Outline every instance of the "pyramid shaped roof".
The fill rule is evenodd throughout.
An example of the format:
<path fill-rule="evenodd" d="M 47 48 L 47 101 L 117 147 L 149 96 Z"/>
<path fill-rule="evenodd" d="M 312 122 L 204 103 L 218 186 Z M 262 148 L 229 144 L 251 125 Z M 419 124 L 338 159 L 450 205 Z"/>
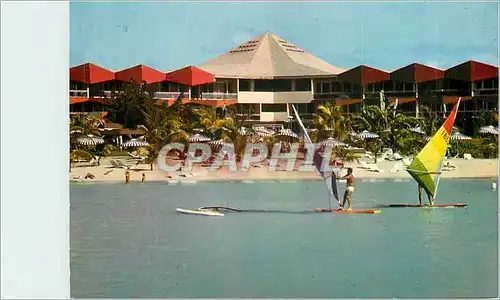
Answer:
<path fill-rule="evenodd" d="M 267 32 L 232 49 L 228 52 L 219 56 L 200 65 L 198 67 L 220 78 L 236 78 L 259 79 L 267 79 L 293 77 L 316 77 L 336 75 L 346 70 L 334 66 L 321 59 L 318 58 L 283 39 L 271 33 Z"/>

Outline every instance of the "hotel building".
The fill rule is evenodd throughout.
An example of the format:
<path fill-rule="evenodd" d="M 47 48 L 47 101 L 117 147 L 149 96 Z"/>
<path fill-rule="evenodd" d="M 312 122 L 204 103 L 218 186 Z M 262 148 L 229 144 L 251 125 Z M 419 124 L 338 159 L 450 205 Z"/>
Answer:
<path fill-rule="evenodd" d="M 72 67 L 70 71 L 70 112 L 101 112 L 105 114 L 106 109 L 104 98 L 110 96 L 112 90 L 119 90 L 124 82 L 135 80 L 151 86 L 155 91 L 155 97 L 162 102 L 173 102 L 182 91 L 186 97 L 182 102 L 217 106 L 236 105 L 240 114 L 244 115 L 248 122 L 279 123 L 285 120 L 290 113 L 287 103 L 296 104 L 306 121 L 312 116 L 318 103 L 333 101 L 340 106 L 344 106 L 346 113 L 359 113 L 364 105 L 379 104 L 382 97 L 398 101 L 398 108 L 408 114 L 418 115 L 418 103 L 430 106 L 435 112 L 446 113 L 461 96 L 463 101 L 459 110 L 462 117 L 457 118 L 458 123 L 465 122 L 481 110 L 496 111 L 498 104 L 498 67 L 475 61 L 468 61 L 445 70 L 414 63 L 390 72 L 363 65 L 346 70 L 332 65 L 316 57 L 291 43 L 271 33 L 265 33 L 242 44 L 215 58 L 197 66 L 189 66 L 169 72 L 163 72 L 141 65 L 114 72 L 90 63 Z"/>

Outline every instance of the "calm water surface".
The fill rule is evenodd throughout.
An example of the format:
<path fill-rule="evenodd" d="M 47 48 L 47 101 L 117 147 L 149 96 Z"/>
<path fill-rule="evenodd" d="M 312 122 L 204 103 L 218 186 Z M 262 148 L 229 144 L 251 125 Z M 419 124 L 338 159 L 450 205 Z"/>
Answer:
<path fill-rule="evenodd" d="M 498 261 L 497 193 L 489 189 L 492 180 L 441 180 L 438 203 L 468 202 L 469 208 L 435 209 L 388 208 L 378 215 L 297 214 L 283 213 L 228 213 L 221 218 L 176 214 L 176 207 L 193 208 L 209 205 L 227 205 L 238 208 L 295 211 L 327 206 L 325 185 L 318 181 L 223 183 L 208 183 L 169 185 L 159 183 L 139 184 L 75 184 L 71 186 L 71 280 L 73 297 L 326 297 L 334 298 L 357 297 L 497 297 Z M 368 208 L 380 203 L 416 203 L 416 185 L 412 181 L 358 182 L 352 205 L 356 208 Z"/>

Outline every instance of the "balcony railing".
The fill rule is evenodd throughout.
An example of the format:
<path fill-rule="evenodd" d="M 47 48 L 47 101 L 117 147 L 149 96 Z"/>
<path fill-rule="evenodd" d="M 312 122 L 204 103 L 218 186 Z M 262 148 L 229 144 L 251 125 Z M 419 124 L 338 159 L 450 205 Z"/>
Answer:
<path fill-rule="evenodd" d="M 238 100 L 238 93 L 202 93 L 200 98 L 192 97 L 190 99 L 197 100 Z M 167 99 L 177 99 L 182 92 L 160 92 L 155 92 L 155 98 L 164 100 Z M 70 90 L 70 97 L 84 97 L 88 99 L 89 95 L 87 90 Z M 92 98 L 110 98 L 113 91 L 99 91 L 98 93 L 92 94 Z M 184 92 L 184 97 L 189 100 L 189 92 Z M 114 91 L 115 94 L 123 93 L 125 91 Z"/>
<path fill-rule="evenodd" d="M 324 100 L 335 99 L 340 97 L 343 95 L 348 95 L 348 93 L 338 92 L 329 92 L 327 93 L 314 93 L 314 99 L 317 100 Z"/>
<path fill-rule="evenodd" d="M 155 94 L 155 98 L 160 99 L 177 99 L 181 93 L 182 92 L 156 92 Z M 188 93 L 186 92 L 184 92 L 184 97 L 188 98 Z"/>
<path fill-rule="evenodd" d="M 70 93 L 70 97 L 77 97 L 88 98 L 88 91 L 86 90 L 70 90 L 69 93 Z"/>
<path fill-rule="evenodd" d="M 498 95 L 498 88 L 479 88 L 474 90 L 474 96 L 483 96 Z"/>
<path fill-rule="evenodd" d="M 236 93 L 202 93 L 200 98 L 197 99 L 204 100 L 237 100 L 238 98 L 238 94 Z M 194 99 L 196 99 L 196 97 L 191 97 Z"/>

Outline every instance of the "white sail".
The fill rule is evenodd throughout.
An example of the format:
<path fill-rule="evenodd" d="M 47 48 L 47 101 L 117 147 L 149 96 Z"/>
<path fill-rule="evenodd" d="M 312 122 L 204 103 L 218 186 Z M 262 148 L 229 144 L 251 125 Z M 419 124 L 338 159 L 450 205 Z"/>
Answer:
<path fill-rule="evenodd" d="M 327 174 L 321 170 L 322 158 L 319 153 L 315 152 L 314 157 L 314 162 L 315 168 L 317 172 L 323 179 L 327 187 L 329 194 L 329 201 L 332 196 L 336 199 L 340 207 L 340 202 L 338 196 L 335 173 L 334 172 Z M 293 110 L 296 118 L 299 124 L 301 130 L 307 143 L 313 144 L 308 134 L 296 109 L 292 103 L 291 105 Z M 331 208 L 330 200 L 329 203 Z"/>

